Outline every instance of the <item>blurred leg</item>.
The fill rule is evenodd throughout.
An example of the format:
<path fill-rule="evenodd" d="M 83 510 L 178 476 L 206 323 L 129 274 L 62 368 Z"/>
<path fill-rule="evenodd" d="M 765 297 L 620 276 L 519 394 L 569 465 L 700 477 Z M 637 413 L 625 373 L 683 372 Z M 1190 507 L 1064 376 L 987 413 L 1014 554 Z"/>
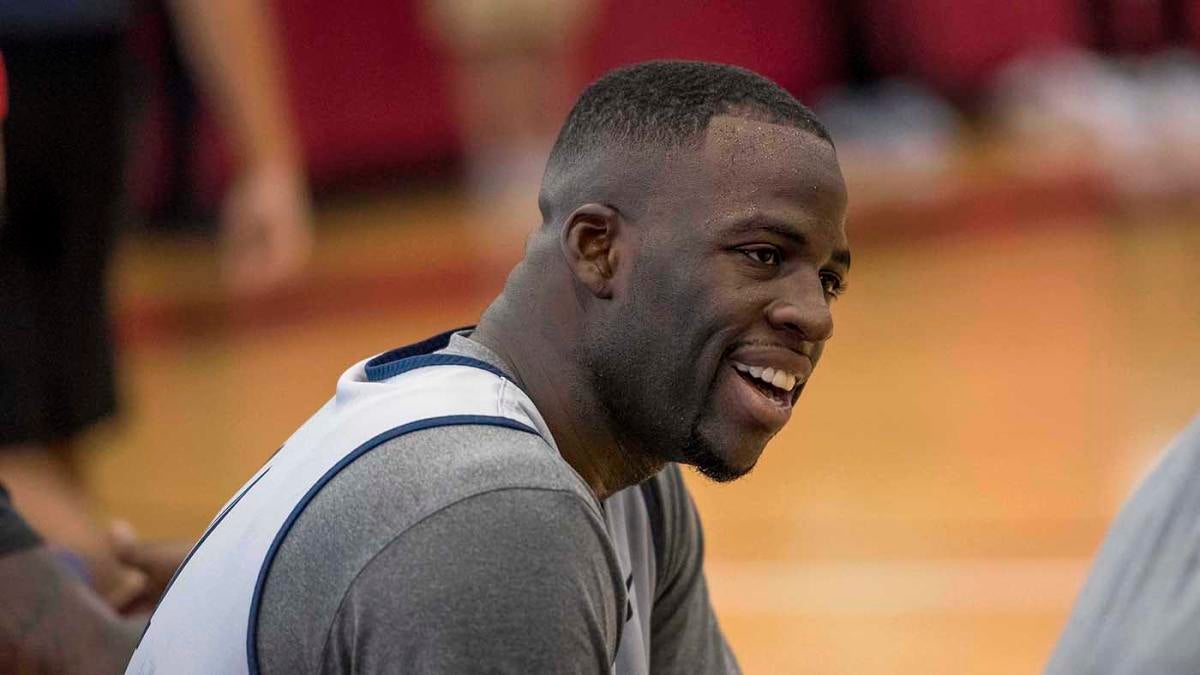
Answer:
<path fill-rule="evenodd" d="M 92 511 L 73 442 L 78 435 L 115 411 L 111 341 L 108 330 L 105 274 L 122 186 L 121 51 L 120 35 L 43 41 L 6 41 L 2 47 L 10 73 L 12 109 L 6 125 L 6 148 L 8 217 L 0 233 L 0 348 L 0 476 L 31 523 L 51 541 L 85 557 L 97 588 L 106 594 L 121 593 L 126 580 Z"/>
<path fill-rule="evenodd" d="M 541 221 L 537 206 L 537 193 L 545 163 L 557 129 L 567 111 L 577 79 L 579 46 L 577 39 L 590 19 L 591 0 L 432 0 L 430 8 L 434 23 L 451 53 L 457 110 L 466 152 L 469 217 L 480 230 L 486 278 L 497 272 L 507 272 L 523 253 L 525 239 Z"/>

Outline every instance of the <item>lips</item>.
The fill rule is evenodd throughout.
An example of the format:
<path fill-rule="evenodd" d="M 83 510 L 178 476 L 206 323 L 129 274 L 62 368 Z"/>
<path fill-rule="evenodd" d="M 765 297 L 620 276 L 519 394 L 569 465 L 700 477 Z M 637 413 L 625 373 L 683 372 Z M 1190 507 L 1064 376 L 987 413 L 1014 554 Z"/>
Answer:
<path fill-rule="evenodd" d="M 774 343 L 744 343 L 727 352 L 726 358 L 736 370 L 755 381 L 759 381 L 776 389 L 797 393 L 811 374 L 814 366 L 810 351 L 803 348 L 795 349 Z"/>
<path fill-rule="evenodd" d="M 789 421 L 794 404 L 803 390 L 813 370 L 813 361 L 810 353 L 812 345 L 806 344 L 787 345 L 773 341 L 746 341 L 737 343 L 724 354 L 718 374 L 716 410 L 727 422 L 739 430 L 735 433 L 752 436 L 764 435 L 768 438 L 776 433 Z"/>
<path fill-rule="evenodd" d="M 724 379 L 728 380 L 723 393 L 723 409 L 734 423 L 757 432 L 772 435 L 780 430 L 789 420 L 793 409 L 793 405 L 810 373 L 811 368 L 800 368 L 799 372 L 786 370 L 781 367 L 753 365 L 741 360 L 727 359 Z"/>
<path fill-rule="evenodd" d="M 782 368 L 754 366 L 736 361 L 732 361 L 733 368 L 756 385 L 767 387 L 789 397 L 794 393 L 798 384 L 802 383 L 805 375 L 789 372 Z"/>
<path fill-rule="evenodd" d="M 766 433 L 772 435 L 780 429 L 790 418 L 792 407 L 790 395 L 749 375 L 738 370 L 730 364 L 728 368 L 722 368 L 726 382 L 723 393 L 723 400 L 720 409 L 731 422 L 751 433 Z"/>

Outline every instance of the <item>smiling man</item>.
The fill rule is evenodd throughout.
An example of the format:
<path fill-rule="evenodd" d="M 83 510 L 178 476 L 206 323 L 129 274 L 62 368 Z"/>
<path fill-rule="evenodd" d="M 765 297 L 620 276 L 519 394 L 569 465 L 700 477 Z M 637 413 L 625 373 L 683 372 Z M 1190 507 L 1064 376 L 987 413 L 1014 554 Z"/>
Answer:
<path fill-rule="evenodd" d="M 525 258 L 475 328 L 455 331 L 360 362 L 341 376 L 336 393 L 222 510 L 159 605 L 128 672 L 723 673 L 739 671 L 711 609 L 705 584 L 700 523 L 677 466 L 690 464 L 714 480 L 732 480 L 753 469 L 768 441 L 785 425 L 832 332 L 831 302 L 844 288 L 850 258 L 843 229 L 846 195 L 832 143 L 812 114 L 776 84 L 743 69 L 697 62 L 651 62 L 613 71 L 586 89 L 569 115 L 549 159 L 540 199 L 544 222 L 529 239 Z"/>

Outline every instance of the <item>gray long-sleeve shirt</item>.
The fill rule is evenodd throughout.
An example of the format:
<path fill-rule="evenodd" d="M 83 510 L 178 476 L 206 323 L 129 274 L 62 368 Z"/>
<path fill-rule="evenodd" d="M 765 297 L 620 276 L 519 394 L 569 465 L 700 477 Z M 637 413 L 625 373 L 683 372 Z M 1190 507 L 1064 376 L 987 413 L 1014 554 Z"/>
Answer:
<path fill-rule="evenodd" d="M 458 426 L 416 431 L 386 443 L 348 465 L 313 499 L 287 534 L 268 572 L 256 632 L 259 661 L 264 673 L 324 672 L 509 673 L 603 673 L 721 673 L 739 672 L 710 606 L 703 571 L 703 542 L 699 519 L 676 466 L 672 465 L 644 485 L 625 489 L 600 505 L 561 457 L 540 437 L 500 427 Z M 457 335 L 446 350 L 507 368 L 493 352 Z"/>
<path fill-rule="evenodd" d="M 1115 518 L 1044 675 L 1195 675 L 1200 672 L 1200 641 L 1197 636 L 1200 625 L 1200 416 L 1175 440 Z"/>

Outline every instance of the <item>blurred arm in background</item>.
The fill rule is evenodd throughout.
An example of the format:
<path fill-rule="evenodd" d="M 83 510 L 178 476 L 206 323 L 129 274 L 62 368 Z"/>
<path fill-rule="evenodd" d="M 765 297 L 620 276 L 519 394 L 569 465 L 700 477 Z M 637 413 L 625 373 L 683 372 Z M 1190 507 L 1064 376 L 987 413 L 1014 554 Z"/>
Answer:
<path fill-rule="evenodd" d="M 119 599 L 120 614 L 55 555 L 12 506 L 4 487 L 0 484 L 0 608 L 0 673 L 71 673 L 77 675 L 107 675 L 123 672 L 144 628 L 148 615 L 189 549 L 181 542 L 145 542 L 138 539 L 129 524 L 117 523 L 113 530 L 114 545 L 121 562 L 140 572 L 146 581 L 133 596 Z"/>
<path fill-rule="evenodd" d="M 171 581 L 191 550 L 193 542 L 181 540 L 146 541 L 140 538 L 130 523 L 119 520 L 112 524 L 110 536 L 116 556 L 120 562 L 143 575 L 145 582 L 135 593 L 121 599 L 116 608 L 123 616 L 146 617 L 152 612 Z"/>
<path fill-rule="evenodd" d="M 143 623 L 123 620 L 88 586 L 74 574 L 61 567 L 53 554 L 42 545 L 0 557 L 0 595 L 4 609 L 0 614 L 0 673 L 71 673 L 79 675 L 122 673 L 136 645 Z"/>
<path fill-rule="evenodd" d="M 6 491 L 0 484 L 0 608 L 0 673 L 65 673 L 105 675 L 122 671 L 136 645 L 142 624 L 121 619 L 101 598 L 74 573 L 65 568 L 11 505 Z"/>
<path fill-rule="evenodd" d="M 222 204 L 221 224 L 225 276 L 232 289 L 244 293 L 265 290 L 296 274 L 306 261 L 312 247 L 311 210 L 301 155 L 288 107 L 277 25 L 269 2 L 238 0 L 173 0 L 169 3 L 188 57 L 205 92 L 209 95 L 235 152 L 238 170 Z"/>

